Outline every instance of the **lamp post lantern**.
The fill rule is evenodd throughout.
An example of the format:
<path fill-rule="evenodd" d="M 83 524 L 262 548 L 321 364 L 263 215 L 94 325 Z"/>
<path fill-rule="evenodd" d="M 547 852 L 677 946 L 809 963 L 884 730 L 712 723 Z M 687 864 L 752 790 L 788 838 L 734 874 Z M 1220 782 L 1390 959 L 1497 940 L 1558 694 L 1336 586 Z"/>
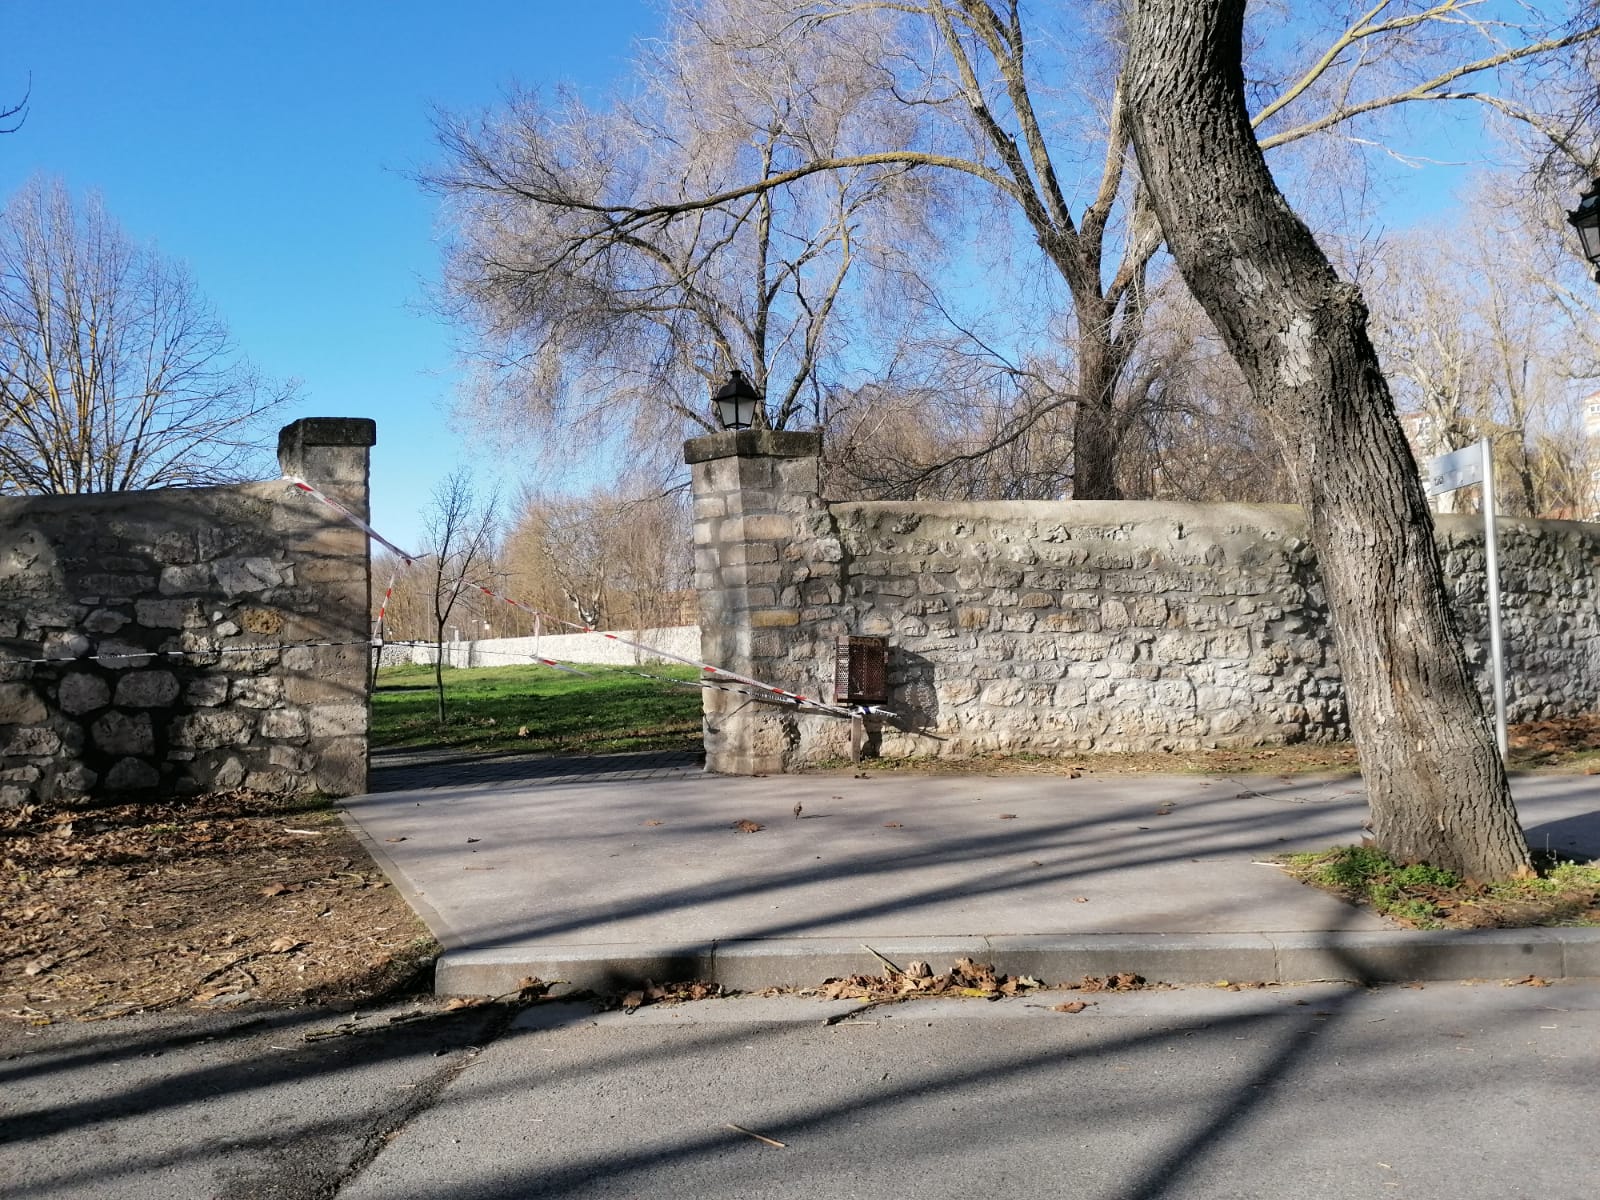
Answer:
<path fill-rule="evenodd" d="M 733 369 L 727 382 L 711 396 L 717 417 L 723 428 L 730 430 L 748 429 L 753 425 L 757 407 L 762 398 L 739 369 Z"/>
<path fill-rule="evenodd" d="M 1600 179 L 1596 179 L 1580 197 L 1578 208 L 1568 214 L 1567 219 L 1578 233 L 1584 255 L 1589 262 L 1597 267 L 1597 279 L 1600 279 Z"/>

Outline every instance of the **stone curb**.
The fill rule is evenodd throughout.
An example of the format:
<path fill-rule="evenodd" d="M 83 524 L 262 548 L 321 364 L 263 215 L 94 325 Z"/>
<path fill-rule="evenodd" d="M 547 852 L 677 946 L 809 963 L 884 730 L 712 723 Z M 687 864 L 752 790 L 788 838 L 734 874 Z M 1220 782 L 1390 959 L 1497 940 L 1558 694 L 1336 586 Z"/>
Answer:
<path fill-rule="evenodd" d="M 900 967 L 913 960 L 924 960 L 939 972 L 966 955 L 1008 974 L 1027 974 L 1052 984 L 1123 972 L 1166 983 L 1353 981 L 1362 983 L 1538 977 L 1554 979 L 1600 977 L 1600 928 L 1540 928 L 1515 930 L 1059 935 L 885 939 L 871 943 L 873 950 Z M 818 985 L 829 977 L 881 973 L 884 964 L 857 940 L 831 938 L 796 938 L 659 946 L 618 944 L 446 949 L 436 965 L 435 990 L 437 994 L 500 995 L 514 990 L 527 975 L 604 992 L 636 987 L 648 979 L 659 983 L 699 978 L 741 991 Z"/>

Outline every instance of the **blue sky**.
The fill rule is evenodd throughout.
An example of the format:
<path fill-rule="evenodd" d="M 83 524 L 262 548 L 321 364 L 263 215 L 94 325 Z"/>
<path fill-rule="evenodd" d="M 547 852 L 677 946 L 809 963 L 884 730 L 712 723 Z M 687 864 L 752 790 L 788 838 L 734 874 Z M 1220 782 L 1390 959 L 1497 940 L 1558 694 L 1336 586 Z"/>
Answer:
<path fill-rule="evenodd" d="M 512 81 L 533 86 L 563 80 L 602 90 L 625 72 L 632 43 L 657 27 L 651 0 L 467 0 L 451 5 L 415 0 L 228 0 L 0 0 L 0 102 L 18 97 L 31 79 L 30 110 L 21 131 L 0 139 L 0 194 L 8 194 L 37 171 L 60 175 L 77 194 L 95 188 L 130 234 L 189 264 L 200 286 L 232 327 L 238 345 L 269 375 L 301 379 L 303 400 L 294 415 L 371 416 L 380 426 L 373 468 L 375 525 L 403 546 L 418 544 L 419 514 L 436 482 L 459 462 L 498 466 L 513 484 L 523 467 L 459 437 L 446 416 L 458 379 L 450 329 L 423 306 L 439 265 L 434 203 L 409 176 L 435 158 L 430 108 L 469 109 L 494 103 Z M 1445 202 L 1461 173 L 1437 168 L 1390 182 L 1385 225 Z M 1473 154 L 1469 147 L 1448 146 L 1440 156 L 1458 161 Z"/>
<path fill-rule="evenodd" d="M 417 541 L 418 514 L 436 481 L 460 460 L 482 460 L 482 451 L 456 437 L 444 415 L 457 379 L 449 329 L 421 308 L 426 282 L 436 277 L 435 204 L 407 175 L 434 158 L 429 110 L 492 104 L 510 82 L 570 81 L 601 88 L 624 72 L 631 42 L 655 27 L 648 0 L 469 0 L 451 5 L 413 0 L 231 0 L 221 3 L 162 0 L 0 0 L 0 99 L 16 98 L 33 79 L 28 117 L 21 130 L 0 140 L 0 194 L 9 194 L 37 171 L 60 175 L 77 194 L 95 188 L 130 234 L 187 263 L 247 354 L 270 375 L 302 379 L 304 400 L 292 415 L 371 416 L 380 426 L 373 462 L 375 525 L 403 544 Z"/>

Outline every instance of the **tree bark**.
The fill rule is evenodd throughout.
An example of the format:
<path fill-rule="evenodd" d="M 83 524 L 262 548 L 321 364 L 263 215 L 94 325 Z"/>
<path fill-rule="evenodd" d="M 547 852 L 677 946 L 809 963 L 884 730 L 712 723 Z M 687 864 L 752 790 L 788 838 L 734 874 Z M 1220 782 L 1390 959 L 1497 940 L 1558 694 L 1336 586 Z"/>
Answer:
<path fill-rule="evenodd" d="M 1115 406 L 1117 387 L 1126 361 L 1110 343 L 1108 329 L 1110 321 L 1109 304 L 1079 301 L 1076 305 L 1078 320 L 1078 391 L 1073 434 L 1073 500 L 1122 500 L 1117 469 L 1120 457 L 1119 421 Z"/>
<path fill-rule="evenodd" d="M 1356 745 L 1371 802 L 1374 841 L 1400 862 L 1425 861 L 1478 880 L 1504 879 L 1525 870 L 1530 862 L 1504 772 L 1449 609 L 1425 496 L 1366 329 L 1366 309 L 1357 286 L 1342 281 L 1275 185 L 1249 124 L 1240 59 L 1244 0 L 1140 0 L 1125 75 L 1138 161 L 1180 271 L 1215 323 L 1270 417 L 1306 510 L 1326 592 Z"/>

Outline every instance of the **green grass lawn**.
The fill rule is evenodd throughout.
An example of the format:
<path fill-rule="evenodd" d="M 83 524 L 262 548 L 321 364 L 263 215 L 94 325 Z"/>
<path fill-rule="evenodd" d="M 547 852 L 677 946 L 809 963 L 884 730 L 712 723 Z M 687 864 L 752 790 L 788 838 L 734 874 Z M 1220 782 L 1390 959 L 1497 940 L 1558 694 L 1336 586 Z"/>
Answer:
<path fill-rule="evenodd" d="M 589 679 L 538 665 L 444 670 L 447 723 L 439 725 L 432 666 L 411 665 L 381 669 L 372 699 L 371 747 L 446 747 L 479 752 L 508 751 L 592 752 L 647 749 L 698 749 L 701 743 L 701 690 L 641 677 L 622 667 L 585 666 Z M 651 664 L 641 669 L 670 679 L 693 680 L 698 673 L 691 667 Z"/>

